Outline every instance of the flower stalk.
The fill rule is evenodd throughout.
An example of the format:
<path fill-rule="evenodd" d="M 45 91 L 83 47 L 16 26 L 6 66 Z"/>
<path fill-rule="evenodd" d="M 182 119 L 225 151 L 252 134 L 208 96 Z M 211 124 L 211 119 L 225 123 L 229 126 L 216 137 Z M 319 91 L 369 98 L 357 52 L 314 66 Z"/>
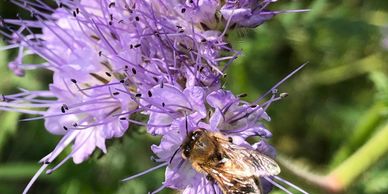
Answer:
<path fill-rule="evenodd" d="M 301 178 L 310 182 L 311 184 L 331 193 L 340 193 L 346 190 L 353 183 L 365 172 L 370 168 L 374 166 L 379 159 L 385 156 L 388 151 L 388 142 L 385 137 L 388 137 L 388 124 L 385 124 L 362 146 L 355 152 L 326 175 L 323 175 L 307 169 L 296 163 L 291 160 L 281 156 L 278 156 L 278 159 L 283 166 L 285 168 L 297 176 Z"/>

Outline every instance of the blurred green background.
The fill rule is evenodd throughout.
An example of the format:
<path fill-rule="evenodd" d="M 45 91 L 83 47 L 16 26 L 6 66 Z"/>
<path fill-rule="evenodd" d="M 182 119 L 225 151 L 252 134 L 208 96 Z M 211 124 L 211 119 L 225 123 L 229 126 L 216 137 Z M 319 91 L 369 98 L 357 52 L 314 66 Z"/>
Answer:
<path fill-rule="evenodd" d="M 311 12 L 305 13 L 280 15 L 254 30 L 239 30 L 229 34 L 233 46 L 243 50 L 243 55 L 230 68 L 226 82 L 226 87 L 237 93 L 248 93 L 246 100 L 251 101 L 265 92 L 286 75 L 303 63 L 309 61 L 308 65 L 279 88 L 281 92 L 288 92 L 290 96 L 272 105 L 269 110 L 272 121 L 264 124 L 274 133 L 271 142 L 278 151 L 279 157 L 289 159 L 292 164 L 323 175 L 327 174 L 340 165 L 388 123 L 388 0 L 367 1 L 355 0 L 333 1 L 323 0 L 313 1 L 287 1 L 279 2 L 272 6 L 273 9 L 295 9 L 310 8 Z M 108 141 L 108 154 L 95 153 L 91 159 L 79 165 L 68 162 L 53 174 L 41 176 L 32 188 L 31 193 L 89 194 L 100 193 L 146 193 L 159 187 L 164 177 L 163 169 L 126 183 L 119 182 L 121 179 L 156 165 L 150 159 L 150 145 L 158 143 L 158 139 L 145 134 L 145 129 L 136 127 L 120 140 Z M 27 115 L 1 111 L 0 116 L 0 193 L 21 193 L 26 184 L 39 167 L 37 161 L 53 149 L 60 138 L 46 132 L 42 122 L 17 122 Z M 383 154 L 346 187 L 345 193 L 388 193 L 388 157 L 384 157 Z M 7 68 L 7 61 L 11 60 L 13 53 L 0 52 L 0 92 L 7 94 L 16 92 L 18 87 L 30 89 L 46 89 L 50 79 L 49 72 L 29 71 L 24 78 L 15 77 Z M 293 182 L 311 193 L 324 193 L 328 192 L 285 169 L 281 176 Z M 18 10 L 16 6 L 0 1 L 0 17 L 14 17 Z M 360 157 L 367 159 L 374 150 L 368 150 Z M 174 193 L 167 189 L 161 193 Z M 32 61 L 40 59 L 31 58 Z"/>

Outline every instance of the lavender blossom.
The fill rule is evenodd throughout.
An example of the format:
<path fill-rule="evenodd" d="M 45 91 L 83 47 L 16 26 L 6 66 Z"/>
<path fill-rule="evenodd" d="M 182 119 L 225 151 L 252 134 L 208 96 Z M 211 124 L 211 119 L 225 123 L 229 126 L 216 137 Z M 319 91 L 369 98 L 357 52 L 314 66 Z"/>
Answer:
<path fill-rule="evenodd" d="M 162 186 L 183 190 L 187 193 L 194 191 L 205 193 L 216 187 L 207 181 L 203 175 L 196 172 L 187 164 L 181 164 L 182 158 L 172 152 L 181 144 L 186 135 L 183 129 L 193 130 L 199 128 L 211 131 L 218 131 L 232 138 L 236 144 L 247 146 L 274 158 L 274 149 L 264 142 L 272 134 L 258 121 L 261 119 L 270 120 L 264 109 L 280 97 L 275 97 L 260 106 L 256 102 L 252 104 L 242 101 L 229 91 L 221 89 L 221 78 L 229 65 L 239 56 L 240 52 L 229 47 L 225 35 L 230 26 L 256 27 L 281 12 L 271 12 L 264 10 L 271 1 L 224 1 L 210 0 L 188 1 L 179 0 L 165 1 L 129 0 L 130 1 L 57 0 L 58 7 L 52 7 L 39 0 L 10 0 L 15 4 L 30 12 L 33 19 L 4 19 L 0 22 L 3 28 L 0 33 L 8 39 L 9 45 L 1 49 L 18 49 L 18 54 L 15 60 L 9 63 L 9 67 L 17 76 L 23 76 L 28 69 L 45 69 L 52 72 L 53 80 L 48 91 L 31 91 L 23 89 L 19 94 L 3 95 L 3 102 L 0 102 L 0 110 L 15 111 L 38 116 L 24 120 L 44 119 L 46 128 L 50 133 L 63 136 L 53 151 L 42 159 L 42 167 L 33 178 L 25 190 L 26 193 L 36 179 L 58 156 L 67 147 L 72 145 L 72 152 L 56 166 L 45 172 L 50 174 L 71 157 L 76 164 L 87 160 L 96 148 L 106 153 L 105 140 L 122 137 L 130 124 L 145 125 L 150 135 L 162 135 L 162 140 L 159 146 L 153 145 L 152 149 L 161 161 L 167 162 L 173 158 L 166 171 L 166 183 Z M 27 55 L 37 55 L 46 61 L 40 64 L 27 64 L 22 61 Z M 251 146 L 244 140 L 251 136 L 261 136 L 263 140 Z M 146 122 L 132 119 L 132 114 L 142 114 L 150 116 Z M 33 28 L 42 31 L 37 34 L 32 32 Z"/>
<path fill-rule="evenodd" d="M 50 163 L 60 151 L 74 140 L 72 157 L 75 163 L 79 163 L 87 159 L 96 146 L 106 153 L 105 139 L 122 136 L 130 123 L 142 124 L 140 122 L 124 119 L 136 112 L 146 112 L 151 107 L 145 98 L 152 95 L 152 90 L 156 85 L 167 84 L 180 88 L 199 86 L 219 88 L 218 76 L 224 74 L 218 68 L 221 61 L 233 61 L 238 53 L 227 47 L 220 32 L 202 29 L 198 23 L 209 20 L 205 16 L 209 11 L 208 3 L 188 6 L 186 2 L 174 4 L 186 9 L 203 13 L 193 21 L 186 21 L 187 15 L 181 12 L 175 12 L 175 7 L 166 5 L 161 2 L 151 4 L 145 1 L 103 3 L 89 0 L 79 1 L 60 1 L 58 9 L 52 8 L 39 1 L 22 1 L 12 1 L 31 12 L 36 20 L 12 19 L 4 19 L 5 30 L 0 33 L 9 38 L 10 48 L 16 48 L 20 51 L 15 61 L 11 62 L 10 66 L 18 76 L 23 76 L 24 69 L 43 68 L 53 72 L 53 82 L 48 91 L 24 91 L 19 94 L 6 96 L 13 103 L 2 103 L 0 109 L 11 110 L 42 115 L 33 119 L 45 119 L 46 128 L 53 134 L 64 136 L 57 149 L 42 161 Z M 42 64 L 22 64 L 23 56 L 35 54 L 47 60 Z M 44 93 L 57 99 L 40 101 L 36 100 Z M 42 108 L 47 107 L 47 110 L 29 111 L 25 105 Z M 30 28 L 42 28 L 42 34 L 33 34 Z M 231 56 L 220 56 L 220 49 L 230 51 Z M 217 7 L 219 2 L 213 2 L 213 12 Z"/>

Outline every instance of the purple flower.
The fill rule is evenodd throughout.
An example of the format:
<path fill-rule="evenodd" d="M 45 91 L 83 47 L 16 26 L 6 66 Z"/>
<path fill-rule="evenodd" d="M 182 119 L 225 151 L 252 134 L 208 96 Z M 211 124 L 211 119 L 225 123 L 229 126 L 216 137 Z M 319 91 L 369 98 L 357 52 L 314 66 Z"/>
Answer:
<path fill-rule="evenodd" d="M 52 8 L 40 1 L 36 2 L 25 0 L 23 4 L 18 1 L 13 2 L 32 13 L 36 20 L 4 19 L 5 30 L 1 31 L 9 40 L 10 45 L 6 48 L 19 48 L 19 56 L 8 65 L 17 75 L 22 76 L 25 69 L 45 68 L 53 72 L 53 81 L 48 91 L 33 91 L 16 94 L 17 98 L 7 96 L 13 102 L 1 105 L 0 109 L 32 113 L 37 113 L 25 110 L 21 104 L 41 107 L 38 119 L 45 119 L 46 127 L 51 133 L 65 137 L 57 146 L 64 147 L 74 142 L 72 156 L 75 163 L 84 162 L 96 147 L 106 152 L 105 139 L 123 136 L 130 123 L 142 124 L 142 122 L 127 119 L 132 113 L 139 112 L 150 114 L 149 125 L 153 122 L 163 125 L 163 119 L 166 115 L 154 113 L 151 109 L 164 109 L 192 111 L 198 107 L 190 96 L 198 86 L 210 88 L 218 88 L 220 74 L 219 63 L 223 61 L 233 61 L 235 56 L 220 56 L 221 49 L 227 50 L 234 55 L 238 54 L 228 47 L 219 32 L 210 29 L 202 30 L 199 23 L 208 21 L 207 14 L 216 12 L 219 7 L 219 1 L 175 2 L 172 7 L 159 1 L 151 4 L 146 1 L 103 3 L 89 0 L 77 1 L 61 0 L 58 8 Z M 166 99 L 164 107 L 152 97 L 152 93 L 158 93 L 158 87 L 164 84 L 166 89 L 175 88 L 183 91 L 188 98 L 177 102 Z M 47 61 L 41 64 L 23 64 L 23 57 L 32 54 L 38 55 Z M 193 20 L 187 20 L 189 15 L 175 11 L 176 6 L 184 8 L 189 12 L 197 13 Z M 49 93 L 52 99 L 41 102 L 35 99 L 44 93 Z M 40 28 L 43 34 L 33 34 L 29 28 Z M 161 134 L 150 127 L 151 134 Z M 203 108 L 197 114 L 205 115 Z M 49 157 L 48 162 L 52 161 L 55 157 Z"/>
<path fill-rule="evenodd" d="M 150 115 L 148 122 L 148 129 L 149 133 L 154 134 L 165 134 L 169 132 L 171 127 L 176 119 L 180 119 L 184 118 L 192 122 L 197 123 L 206 116 L 206 110 L 204 102 L 206 92 L 203 88 L 199 87 L 195 87 L 187 88 L 182 91 L 174 86 L 169 85 L 165 85 L 162 87 L 158 85 L 151 89 L 150 91 L 153 95 L 149 97 L 144 100 L 151 105 L 149 113 Z"/>
<path fill-rule="evenodd" d="M 276 2 L 276 0 L 229 0 L 221 7 L 220 11 L 225 20 L 229 20 L 231 25 L 235 24 L 244 27 L 254 28 L 260 25 L 269 20 L 276 15 L 281 13 L 304 12 L 308 10 L 297 10 L 275 11 L 270 11 L 265 8 L 271 3 Z"/>
<path fill-rule="evenodd" d="M 152 146 L 152 150 L 165 162 L 172 160 L 166 171 L 166 181 L 164 186 L 182 190 L 186 193 L 196 192 L 201 193 L 220 192 L 216 186 L 205 179 L 204 175 L 197 172 L 178 154 L 174 158 L 174 152 L 182 143 L 189 132 L 199 128 L 211 131 L 217 131 L 233 139 L 235 143 L 274 157 L 274 149 L 263 140 L 251 146 L 244 140 L 251 136 L 270 137 L 271 133 L 258 121 L 262 119 L 269 120 L 265 112 L 270 103 L 276 100 L 272 98 L 260 106 L 242 101 L 229 91 L 221 89 L 221 78 L 227 68 L 241 53 L 230 48 L 224 36 L 229 25 L 237 24 L 244 27 L 256 27 L 277 13 L 263 10 L 271 1 L 225 1 L 209 0 L 185 1 L 181 0 L 167 1 L 155 1 L 139 0 L 114 2 L 87 0 L 76 1 L 70 0 L 57 0 L 58 7 L 52 7 L 40 1 L 28 0 L 15 0 L 13 3 L 29 11 L 33 19 L 4 19 L 0 21 L 5 30 L 0 30 L 9 43 L 4 49 L 18 49 L 18 56 L 7 65 L 17 76 L 23 76 L 28 69 L 45 69 L 52 72 L 53 80 L 47 91 L 33 91 L 23 90 L 19 93 L 3 96 L 4 102 L 0 102 L 0 110 L 15 111 L 39 116 L 25 120 L 44 119 L 46 128 L 50 133 L 63 136 L 53 151 L 42 159 L 42 167 L 33 178 L 25 190 L 26 192 L 42 171 L 61 154 L 66 147 L 72 145 L 72 152 L 56 166 L 45 172 L 50 174 L 71 157 L 76 164 L 87 160 L 96 148 L 106 152 L 105 140 L 122 137 L 130 124 L 145 125 L 150 135 L 162 135 L 162 140 L 159 146 Z M 25 64 L 22 59 L 29 55 L 36 55 L 45 60 L 42 64 Z M 142 114 L 150 116 L 147 121 L 132 120 L 133 114 Z M 41 33 L 37 34 L 33 33 L 32 28 L 40 29 Z"/>

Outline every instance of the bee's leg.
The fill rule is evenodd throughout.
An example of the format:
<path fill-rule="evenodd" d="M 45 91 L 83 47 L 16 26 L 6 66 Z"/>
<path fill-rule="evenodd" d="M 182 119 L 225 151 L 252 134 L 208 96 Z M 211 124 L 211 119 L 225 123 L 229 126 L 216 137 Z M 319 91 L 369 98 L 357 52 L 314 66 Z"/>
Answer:
<path fill-rule="evenodd" d="M 207 173 L 206 178 L 209 182 L 214 183 L 214 179 L 209 173 L 208 175 Z"/>
<path fill-rule="evenodd" d="M 259 194 L 263 193 L 263 188 L 259 177 L 255 177 L 254 180 L 256 185 L 258 189 Z"/>

